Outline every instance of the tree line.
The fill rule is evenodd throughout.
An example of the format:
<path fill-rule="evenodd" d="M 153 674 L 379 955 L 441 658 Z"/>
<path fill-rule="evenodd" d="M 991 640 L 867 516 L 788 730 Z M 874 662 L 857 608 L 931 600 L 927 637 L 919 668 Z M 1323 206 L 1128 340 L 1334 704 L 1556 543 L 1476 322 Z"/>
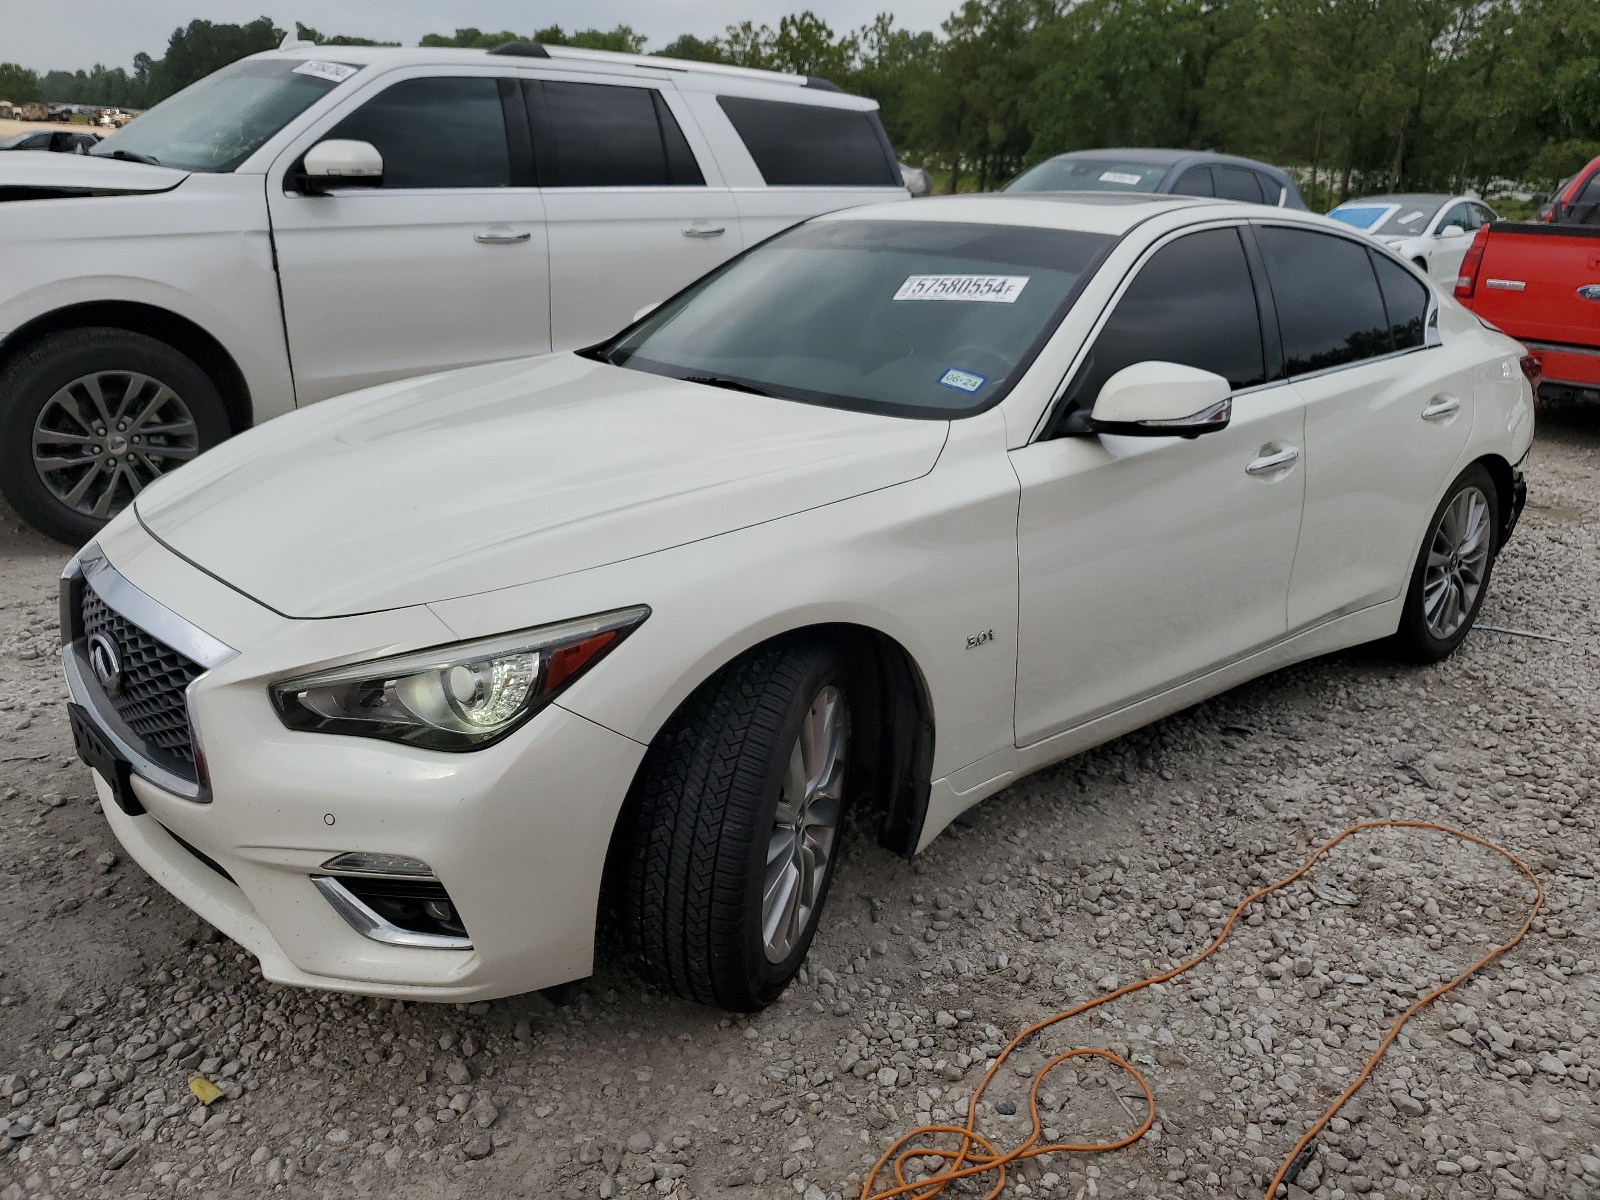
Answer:
<path fill-rule="evenodd" d="M 885 126 L 903 159 L 932 168 L 946 190 L 990 189 L 1033 162 L 1069 149 L 1134 145 L 1223 150 L 1302 169 L 1314 205 L 1327 205 L 1358 190 L 1487 187 L 1498 178 L 1547 187 L 1600 152 L 1600 5 L 1593 0 L 965 0 L 937 31 L 904 30 L 886 13 L 860 29 L 836 31 L 810 11 L 784 17 L 774 26 L 745 21 L 708 40 L 686 34 L 650 53 L 814 75 L 879 101 Z M 163 58 L 137 55 L 131 73 L 119 67 L 43 74 L 0 63 L 0 98 L 147 107 L 229 61 L 278 44 L 284 34 L 265 17 L 241 26 L 195 21 L 173 32 Z M 423 37 L 421 45 L 485 47 L 517 39 L 627 52 L 647 52 L 647 39 L 626 25 L 610 30 L 456 31 Z M 397 44 L 334 36 L 297 24 L 299 37 L 326 45 Z"/>

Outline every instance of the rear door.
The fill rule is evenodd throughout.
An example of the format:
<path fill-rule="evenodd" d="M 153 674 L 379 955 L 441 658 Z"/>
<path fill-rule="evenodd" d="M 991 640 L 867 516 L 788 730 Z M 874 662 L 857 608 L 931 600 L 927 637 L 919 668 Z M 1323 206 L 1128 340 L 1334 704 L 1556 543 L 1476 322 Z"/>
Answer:
<path fill-rule="evenodd" d="M 623 329 L 640 308 L 661 302 L 741 249 L 737 210 L 708 154 L 697 153 L 688 136 L 698 134 L 671 86 L 648 80 L 542 75 L 524 86 L 549 237 L 552 346 L 556 351 L 589 345 Z"/>
<path fill-rule="evenodd" d="M 1255 230 L 1272 287 L 1284 347 L 1285 369 L 1305 405 L 1305 508 L 1287 605 L 1290 632 L 1398 597 L 1406 586 L 1427 519 L 1454 472 L 1472 426 L 1473 379 L 1443 346 L 1427 344 L 1431 294 L 1415 274 L 1385 254 L 1354 239 L 1314 230 L 1266 225 Z"/>
<path fill-rule="evenodd" d="M 1501 223 L 1491 228 L 1470 306 L 1479 315 L 1520 340 L 1600 348 L 1600 227 L 1562 225 Z"/>
<path fill-rule="evenodd" d="M 486 74 L 435 69 L 385 81 L 284 154 L 268 177 L 268 202 L 298 403 L 304 403 L 397 378 L 549 350 L 549 291 L 542 202 L 533 182 L 516 80 Z M 296 191 L 293 170 L 308 148 L 327 137 L 370 141 L 384 157 L 383 187 L 341 189 L 322 196 Z M 510 127 L 506 120 L 508 96 L 517 99 Z"/>

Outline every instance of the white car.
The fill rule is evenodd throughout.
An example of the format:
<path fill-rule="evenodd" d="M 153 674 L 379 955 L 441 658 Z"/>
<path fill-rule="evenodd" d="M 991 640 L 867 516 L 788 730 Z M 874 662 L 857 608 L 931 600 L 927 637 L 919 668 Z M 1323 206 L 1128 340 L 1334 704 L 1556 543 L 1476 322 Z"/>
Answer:
<path fill-rule="evenodd" d="M 1345 202 L 1327 213 L 1330 218 L 1369 234 L 1412 263 L 1435 282 L 1447 289 L 1453 288 L 1463 259 L 1479 227 L 1500 218 L 1487 204 L 1475 197 L 1439 194 L 1396 194 L 1369 197 Z"/>
<path fill-rule="evenodd" d="M 841 93 L 825 80 L 712 64 L 522 43 L 491 51 L 295 46 L 242 59 L 179 92 L 81 155 L 0 154 L 0 490 L 30 524 L 79 545 L 153 479 L 239 431 L 332 395 L 411 375 L 589 345 L 727 259 L 794 222 L 841 207 L 910 198 L 872 101 Z"/>
<path fill-rule="evenodd" d="M 845 813 L 892 850 L 914 855 L 963 810 L 1030 772 L 1285 664 L 1378 638 L 1423 661 L 1447 656 L 1467 634 L 1524 496 L 1519 467 L 1534 434 L 1524 351 L 1364 237 L 1319 216 L 1208 200 L 1143 196 L 954 197 L 815 218 L 732 261 L 599 347 L 383 386 L 297 413 L 235 439 L 146 490 L 65 572 L 62 611 L 73 728 L 116 836 L 151 876 L 258 957 L 269 979 L 361 993 L 456 1002 L 541 988 L 590 973 L 601 897 L 609 897 L 645 971 L 661 987 L 740 1011 L 768 1003 L 800 966 L 832 879 Z"/>

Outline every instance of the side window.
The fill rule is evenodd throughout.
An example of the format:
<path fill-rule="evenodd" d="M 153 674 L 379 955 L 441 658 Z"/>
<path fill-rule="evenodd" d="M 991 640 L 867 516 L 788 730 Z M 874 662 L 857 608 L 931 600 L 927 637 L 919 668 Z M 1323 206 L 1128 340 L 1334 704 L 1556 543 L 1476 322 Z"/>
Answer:
<path fill-rule="evenodd" d="M 900 179 L 875 112 L 721 95 L 717 101 L 750 152 L 767 186 L 899 186 Z"/>
<path fill-rule="evenodd" d="M 1481 204 L 1472 205 L 1477 216 L 1477 223 L 1480 227 L 1484 224 L 1488 224 L 1494 222 L 1497 218 L 1491 209 Z"/>
<path fill-rule="evenodd" d="M 1105 381 L 1119 370 L 1142 361 L 1169 361 L 1209 371 L 1226 377 L 1235 390 L 1261 384 L 1266 378 L 1258 307 L 1247 262 L 1236 230 L 1229 228 L 1189 234 L 1163 247 L 1142 267 L 1102 329 L 1067 396 L 1080 409 L 1091 409 Z"/>
<path fill-rule="evenodd" d="M 530 111 L 535 115 L 535 156 L 540 187 L 704 186 L 704 179 L 681 129 L 659 92 L 655 88 L 552 81 L 529 84 Z"/>
<path fill-rule="evenodd" d="M 1424 329 L 1429 303 L 1429 292 L 1423 283 L 1403 267 L 1386 256 L 1369 250 L 1378 279 L 1395 350 L 1410 349 L 1424 345 Z"/>
<path fill-rule="evenodd" d="M 1293 375 L 1325 369 L 1390 352 L 1392 342 L 1377 279 L 1364 247 L 1344 238 L 1313 231 L 1264 226 L 1255 233 L 1265 259 L 1284 346 L 1286 372 Z"/>
<path fill-rule="evenodd" d="M 327 138 L 362 140 L 373 144 L 384 158 L 384 188 L 454 188 L 510 186 L 511 168 L 503 111 L 496 79 L 484 77 L 432 77 L 400 81 L 373 98 L 328 133 Z"/>
<path fill-rule="evenodd" d="M 1284 198 L 1286 190 L 1283 185 L 1271 177 L 1257 172 L 1257 180 L 1263 195 L 1263 202 L 1275 206 L 1280 205 L 1280 200 Z"/>
<path fill-rule="evenodd" d="M 1441 232 L 1447 225 L 1457 225 L 1467 232 L 1474 230 L 1477 225 L 1472 207 L 1465 203 L 1459 203 L 1451 207 L 1436 227 L 1436 232 Z"/>
<path fill-rule="evenodd" d="M 1190 168 L 1184 172 L 1172 189 L 1173 194 L 1200 196 L 1212 196 L 1216 194 L 1212 180 L 1211 171 L 1208 166 L 1199 166 Z"/>
<path fill-rule="evenodd" d="M 1219 197 L 1261 204 L 1263 200 L 1261 189 L 1254 172 L 1234 166 L 1218 165 L 1213 168 L 1216 184 L 1216 193 Z"/>

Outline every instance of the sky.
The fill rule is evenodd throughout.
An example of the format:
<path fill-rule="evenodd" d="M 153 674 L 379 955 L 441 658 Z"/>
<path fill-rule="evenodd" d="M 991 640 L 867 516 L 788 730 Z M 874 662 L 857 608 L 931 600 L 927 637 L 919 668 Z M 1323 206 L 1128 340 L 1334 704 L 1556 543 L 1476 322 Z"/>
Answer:
<path fill-rule="evenodd" d="M 775 25 L 782 15 L 809 7 L 839 32 L 867 24 L 879 10 L 893 12 L 900 27 L 935 30 L 959 0 L 621 0 L 541 0 L 540 4 L 505 0 L 460 0 L 446 5 L 430 0 L 301 0 L 293 7 L 269 0 L 74 0 L 68 20 L 58 5 L 7 0 L 0 59 L 42 71 L 87 69 L 96 63 L 127 68 L 140 50 L 160 58 L 172 31 L 198 17 L 220 23 L 243 23 L 265 14 L 279 27 L 291 31 L 296 20 L 327 34 L 342 34 L 414 44 L 423 34 L 470 26 L 526 32 L 553 24 L 566 28 L 611 28 L 624 23 L 647 35 L 653 49 L 686 32 L 705 38 L 719 34 L 727 25 L 745 20 Z"/>

